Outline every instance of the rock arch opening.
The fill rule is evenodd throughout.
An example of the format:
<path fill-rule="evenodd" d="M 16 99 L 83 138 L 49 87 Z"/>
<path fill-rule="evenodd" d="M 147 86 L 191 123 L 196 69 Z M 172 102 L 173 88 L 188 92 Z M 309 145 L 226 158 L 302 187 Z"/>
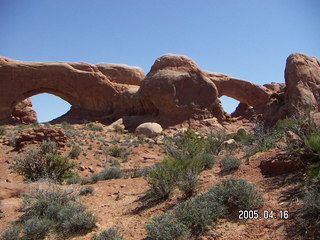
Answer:
<path fill-rule="evenodd" d="M 31 96 L 31 100 L 32 102 L 33 108 L 37 114 L 39 124 L 40 123 L 49 122 L 63 115 L 69 111 L 72 105 L 60 97 L 53 94 L 45 93 L 40 93 L 42 94 L 38 94 Z"/>
<path fill-rule="evenodd" d="M 220 99 L 221 103 L 223 107 L 224 111 L 230 114 L 232 114 L 236 109 L 240 102 L 237 100 L 233 98 L 226 96 L 221 96 Z"/>

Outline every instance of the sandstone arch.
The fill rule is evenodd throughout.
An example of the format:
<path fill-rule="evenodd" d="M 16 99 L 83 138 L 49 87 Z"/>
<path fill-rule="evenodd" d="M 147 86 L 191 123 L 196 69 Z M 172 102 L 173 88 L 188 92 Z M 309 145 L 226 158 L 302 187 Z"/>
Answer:
<path fill-rule="evenodd" d="M 269 101 L 270 96 L 272 91 L 264 87 L 245 80 L 240 79 L 229 76 L 225 74 L 215 73 L 205 71 L 206 73 L 211 80 L 216 86 L 220 97 L 224 95 L 235 99 L 239 101 L 240 103 L 244 103 L 250 106 L 266 105 Z"/>
<path fill-rule="evenodd" d="M 73 109 L 84 111 L 98 112 L 105 115 L 114 113 L 116 104 L 118 107 L 116 110 L 121 112 L 117 103 L 121 102 L 121 94 L 125 89 L 124 84 L 127 83 L 138 85 L 144 76 L 142 69 L 135 67 L 130 67 L 125 65 L 107 64 L 101 64 L 98 66 L 86 63 L 45 62 L 47 63 L 38 62 L 24 62 L 2 57 L 0 60 L 0 121 L 6 121 L 10 119 L 13 108 L 20 102 L 27 98 L 40 93 L 50 93 L 60 97 L 71 104 Z M 104 75 L 110 71 L 110 76 Z"/>

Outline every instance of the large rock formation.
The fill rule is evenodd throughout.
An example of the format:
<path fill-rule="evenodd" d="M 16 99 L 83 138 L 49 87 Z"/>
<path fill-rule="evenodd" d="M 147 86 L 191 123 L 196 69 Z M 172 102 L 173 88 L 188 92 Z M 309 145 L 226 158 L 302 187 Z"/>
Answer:
<path fill-rule="evenodd" d="M 285 72 L 285 79 L 286 83 L 285 98 L 286 112 L 289 116 L 299 111 L 304 111 L 308 108 L 311 108 L 317 111 L 320 111 L 320 64 L 317 58 L 308 56 L 304 54 L 299 53 L 297 54 L 293 54 L 288 57 L 287 60 Z"/>
<path fill-rule="evenodd" d="M 297 54 L 292 54 L 287 58 L 285 72 L 285 85 L 274 84 L 273 88 L 277 89 L 272 96 L 270 101 L 268 104 L 264 113 L 264 119 L 269 122 L 274 122 L 279 119 L 292 116 L 298 116 L 305 113 L 308 108 L 316 112 L 320 112 L 320 64 L 318 59 L 314 57 L 311 57 L 301 53 L 295 53 Z"/>
<path fill-rule="evenodd" d="M 19 122 L 20 122 L 28 124 L 32 123 L 37 122 L 37 115 L 34 109 L 33 109 L 31 100 L 28 98 L 19 103 L 13 108 L 12 115 L 13 119 Z"/>
<path fill-rule="evenodd" d="M 121 93 L 126 91 L 126 86 L 117 82 L 138 84 L 138 77 L 141 81 L 143 77 L 143 71 L 139 68 L 133 68 L 120 65 L 118 68 L 113 65 L 107 67 L 102 64 L 98 66 L 84 63 L 48 62 L 44 63 L 40 62 L 26 62 L 18 61 L 2 57 L 0 60 L 0 121 L 6 121 L 10 120 L 13 109 L 19 102 L 33 95 L 46 92 L 60 97 L 68 102 L 73 106 L 69 115 L 76 117 L 80 114 L 88 119 L 92 116 L 97 117 L 101 117 L 109 115 L 116 117 L 121 113 L 125 113 L 129 106 L 123 105 L 127 100 L 122 98 Z M 110 73 L 110 76 L 103 73 Z"/>
<path fill-rule="evenodd" d="M 156 60 L 149 73 L 144 77 L 143 71 L 139 68 L 120 64 L 109 64 L 103 63 L 95 65 L 84 63 L 48 62 L 24 62 L 0 57 L 0 122 L 6 122 L 12 119 L 12 116 L 24 122 L 29 122 L 36 117 L 29 113 L 29 119 L 22 117 L 19 103 L 30 96 L 45 92 L 54 94 L 69 102 L 72 106 L 70 111 L 58 120 L 76 121 L 87 120 L 112 121 L 125 116 L 147 116 L 151 121 L 155 121 L 166 127 L 171 124 L 180 123 L 192 119 L 202 120 L 207 119 L 217 119 L 221 122 L 226 118 L 218 97 L 225 95 L 237 99 L 240 103 L 238 110 L 231 116 L 256 117 L 263 114 L 264 119 L 271 122 L 283 117 L 292 115 L 311 106 L 316 111 L 320 111 L 320 65 L 318 59 L 302 54 L 295 54 L 288 56 L 285 74 L 286 85 L 273 83 L 262 86 L 223 74 L 204 71 L 199 68 L 196 63 L 186 56 L 168 54 L 160 57 Z M 23 102 L 23 106 L 31 111 L 30 102 Z"/>
<path fill-rule="evenodd" d="M 219 94 L 216 87 L 201 69 L 188 57 L 179 55 L 168 54 L 162 56 L 156 60 L 150 71 L 142 82 L 139 92 L 146 108 L 154 109 L 158 115 L 165 117 L 169 121 L 170 119 L 177 121 L 184 120 L 192 117 L 195 118 L 207 118 L 213 116 L 223 120 L 223 111 L 218 98 Z"/>
<path fill-rule="evenodd" d="M 251 82 L 245 80 L 239 79 L 229 76 L 225 74 L 209 72 L 206 73 L 217 88 L 220 97 L 225 95 L 226 96 L 233 98 L 237 100 L 241 103 L 247 104 L 249 106 L 265 105 L 269 102 L 269 98 L 272 92 L 267 88 Z"/>

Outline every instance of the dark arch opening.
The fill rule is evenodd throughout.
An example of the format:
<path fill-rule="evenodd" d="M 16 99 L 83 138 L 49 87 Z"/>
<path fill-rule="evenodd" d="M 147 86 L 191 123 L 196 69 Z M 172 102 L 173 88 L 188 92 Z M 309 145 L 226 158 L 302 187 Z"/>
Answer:
<path fill-rule="evenodd" d="M 49 122 L 63 115 L 70 110 L 71 104 L 66 101 L 63 99 L 53 94 L 45 93 L 40 93 L 42 94 L 38 94 L 31 96 L 31 100 L 32 102 L 33 108 L 37 114 L 39 124 L 40 123 Z"/>

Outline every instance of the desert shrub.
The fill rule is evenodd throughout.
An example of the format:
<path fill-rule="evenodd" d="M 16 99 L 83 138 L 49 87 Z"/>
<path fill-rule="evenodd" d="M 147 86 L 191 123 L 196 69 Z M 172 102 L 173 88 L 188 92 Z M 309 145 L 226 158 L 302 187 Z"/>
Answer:
<path fill-rule="evenodd" d="M 233 210 L 237 211 L 241 209 L 251 210 L 252 209 L 256 209 L 262 206 L 263 202 L 262 196 L 260 192 L 255 189 L 254 185 L 249 183 L 245 180 L 232 177 L 228 178 L 222 180 L 223 191 L 221 195 L 224 196 L 225 203 L 231 213 Z"/>
<path fill-rule="evenodd" d="M 199 161 L 201 165 L 201 168 L 204 170 L 212 169 L 215 163 L 215 156 L 213 154 L 209 153 L 203 153 L 198 155 L 194 158 Z"/>
<path fill-rule="evenodd" d="M 313 163 L 307 166 L 307 176 L 311 179 L 320 179 L 320 162 L 315 162 L 317 163 Z"/>
<path fill-rule="evenodd" d="M 176 185 L 175 184 L 175 180 L 173 175 L 174 173 L 171 167 L 166 164 L 162 163 L 156 165 L 154 169 L 150 169 L 152 170 L 148 173 L 148 182 L 151 186 L 151 188 L 147 191 L 145 199 L 150 200 L 155 200 L 164 199 L 168 198 L 174 189 Z"/>
<path fill-rule="evenodd" d="M 176 184 L 179 190 L 183 191 L 185 196 L 188 197 L 192 196 L 195 192 L 199 184 L 197 183 L 199 182 L 198 173 L 199 173 L 197 169 L 194 169 L 190 168 L 192 169 L 187 169 L 179 173 L 178 173 L 177 177 Z"/>
<path fill-rule="evenodd" d="M 93 131 L 103 131 L 103 127 L 99 125 L 93 123 L 89 123 L 86 125 L 86 129 Z"/>
<path fill-rule="evenodd" d="M 118 228 L 114 227 L 113 227 L 105 230 L 98 234 L 94 234 L 94 235 L 91 240 L 123 240 L 123 237 L 119 231 Z"/>
<path fill-rule="evenodd" d="M 74 145 L 72 148 L 71 152 L 69 153 L 69 157 L 72 159 L 78 159 L 79 156 L 82 151 L 81 147 L 77 145 Z"/>
<path fill-rule="evenodd" d="M 113 146 L 109 148 L 108 147 L 107 151 L 112 157 L 116 157 L 117 158 L 121 157 L 121 154 L 126 151 L 126 149 L 121 147 L 115 146 Z"/>
<path fill-rule="evenodd" d="M 214 155 L 219 155 L 221 151 L 222 151 L 224 147 L 224 143 L 228 138 L 225 132 L 212 132 L 207 136 L 206 143 L 206 152 L 211 153 Z"/>
<path fill-rule="evenodd" d="M 140 177 L 147 176 L 151 170 L 156 166 L 154 165 L 149 165 L 151 166 L 146 166 L 137 170 L 136 172 L 135 170 L 134 177 Z"/>
<path fill-rule="evenodd" d="M 124 128 L 118 125 L 114 125 L 113 128 L 116 133 L 124 133 Z"/>
<path fill-rule="evenodd" d="M 66 183 L 70 185 L 71 184 L 78 184 L 83 185 L 97 182 L 98 181 L 93 182 L 92 179 L 86 178 L 82 178 L 78 176 L 74 176 L 72 177 L 68 179 L 67 179 Z"/>
<path fill-rule="evenodd" d="M 83 187 L 79 190 L 79 194 L 82 195 L 93 195 L 94 191 L 94 188 L 91 186 L 85 186 L 87 187 Z"/>
<path fill-rule="evenodd" d="M 176 209 L 175 209 L 178 220 L 186 225 L 195 234 L 201 233 L 205 230 L 207 226 L 212 224 L 216 222 L 220 216 L 224 213 L 225 208 L 219 196 L 215 196 L 212 192 L 211 194 L 205 193 L 207 194 L 201 194 L 192 198 L 188 199 L 188 200 L 177 205 Z"/>
<path fill-rule="evenodd" d="M 54 223 L 51 220 L 44 218 L 33 217 L 24 222 L 23 227 L 23 235 L 22 239 L 29 240 L 39 239 L 40 240 L 45 238 L 48 232 L 52 227 Z"/>
<path fill-rule="evenodd" d="M 314 154 L 320 157 L 320 134 L 312 134 L 307 136 L 306 136 L 304 140 L 304 143 L 307 149 L 311 151 Z"/>
<path fill-rule="evenodd" d="M 247 150 L 246 157 L 249 157 L 259 152 L 265 152 L 272 148 L 274 148 L 276 143 L 277 142 L 281 139 L 282 135 L 277 132 L 272 130 L 272 129 L 265 127 L 263 123 L 258 123 L 254 129 L 254 134 L 252 135 L 251 144 L 250 148 Z"/>
<path fill-rule="evenodd" d="M 0 126 L 0 136 L 7 134 L 6 133 L 6 128 L 4 126 Z"/>
<path fill-rule="evenodd" d="M 235 157 L 229 156 L 225 156 L 221 161 L 221 166 L 222 172 L 227 173 L 232 171 L 238 169 L 241 164 L 241 160 Z"/>
<path fill-rule="evenodd" d="M 299 221 L 300 225 L 304 231 L 305 234 L 307 239 L 316 239 L 320 234 L 319 226 L 320 224 L 320 217 L 319 219 L 320 213 L 320 181 L 318 181 L 318 182 L 310 186 L 308 190 L 305 193 L 303 199 L 303 204 L 300 210 L 301 214 L 300 215 Z"/>
<path fill-rule="evenodd" d="M 5 230 L 2 234 L 2 239 L 5 240 L 18 240 L 20 239 L 19 235 L 21 231 L 21 227 L 19 226 L 14 226 L 10 228 Z"/>
<path fill-rule="evenodd" d="M 292 131 L 296 133 L 301 131 L 301 126 L 303 122 L 304 121 L 300 118 L 301 119 L 295 118 L 284 118 L 286 119 L 282 119 L 278 120 L 273 128 L 274 130 L 275 131 L 282 135 L 289 131 Z"/>
<path fill-rule="evenodd" d="M 86 211 L 86 209 L 83 205 L 79 205 L 69 204 L 71 205 L 66 205 L 61 208 L 57 215 L 59 226 L 58 228 L 66 235 L 69 235 L 77 233 L 85 233 L 91 231 L 96 225 L 97 218 L 90 212 Z"/>
<path fill-rule="evenodd" d="M 166 153 L 170 156 L 177 159 L 192 158 L 204 152 L 206 147 L 206 141 L 204 137 L 198 136 L 192 131 L 188 129 L 181 137 L 166 137 L 164 142 L 164 146 L 163 146 Z"/>
<path fill-rule="evenodd" d="M 100 180 L 105 180 L 121 178 L 123 175 L 123 173 L 121 169 L 120 168 L 112 167 L 111 168 L 107 168 L 102 171 L 103 172 L 98 173 L 99 179 Z"/>
<path fill-rule="evenodd" d="M 40 179 L 45 179 L 49 178 L 58 182 L 60 182 L 75 175 L 72 171 L 75 165 L 68 158 L 61 155 L 57 152 L 55 142 L 43 141 L 40 145 L 40 149 L 28 148 L 25 153 L 15 158 L 14 163 L 10 166 L 14 171 L 21 175 L 27 180 L 36 181 Z"/>
<path fill-rule="evenodd" d="M 147 193 L 148 196 L 154 199 L 163 199 L 168 198 L 173 190 L 177 187 L 184 192 L 186 196 L 191 196 L 194 192 L 198 184 L 198 174 L 203 170 L 203 166 L 201 161 L 194 159 L 188 158 L 182 159 L 178 159 L 171 157 L 167 157 L 160 163 L 156 164 L 154 168 L 149 171 L 148 176 L 148 181 L 151 186 L 151 188 Z"/>
<path fill-rule="evenodd" d="M 175 218 L 172 214 L 168 213 L 164 213 L 164 214 L 155 217 L 150 221 L 147 223 L 145 227 L 148 233 L 148 238 L 152 240 L 170 240 L 174 239 L 177 240 L 181 239 L 186 239 L 189 235 L 189 231 L 187 227 L 182 223 Z"/>
<path fill-rule="evenodd" d="M 22 229 L 23 234 L 22 239 L 44 239 L 49 232 L 54 232 L 61 235 L 65 235 L 80 234 L 88 232 L 95 227 L 96 219 L 93 214 L 87 211 L 85 206 L 82 205 L 77 202 L 77 194 L 71 189 L 62 190 L 61 188 L 55 185 L 50 185 L 44 188 L 38 188 L 29 193 L 24 195 L 23 201 L 24 205 L 22 211 L 25 212 L 20 218 L 19 225 Z"/>

